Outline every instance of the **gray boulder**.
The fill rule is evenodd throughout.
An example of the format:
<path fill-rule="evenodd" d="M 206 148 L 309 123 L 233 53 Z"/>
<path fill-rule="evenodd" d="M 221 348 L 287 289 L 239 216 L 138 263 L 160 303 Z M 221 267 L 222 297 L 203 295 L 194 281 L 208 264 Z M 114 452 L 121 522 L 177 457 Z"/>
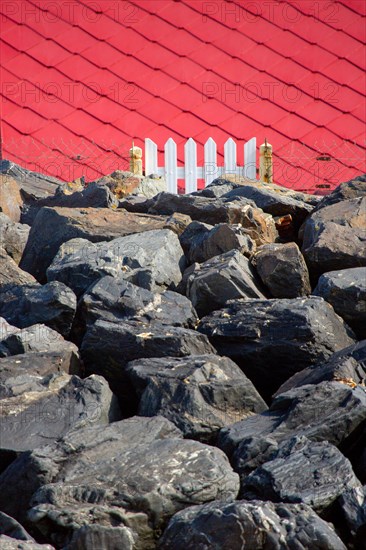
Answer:
<path fill-rule="evenodd" d="M 348 200 L 344 200 L 318 210 L 309 217 L 303 226 L 303 241 L 302 250 L 311 275 L 315 281 L 324 272 L 343 270 L 343 269 L 366 266 L 365 244 L 366 234 L 366 196 Z"/>
<path fill-rule="evenodd" d="M 68 286 L 79 296 L 94 282 L 106 275 L 119 276 L 137 285 L 152 291 L 163 291 L 169 288 L 174 289 L 180 281 L 185 264 L 184 254 L 176 234 L 168 229 L 160 229 L 113 239 L 111 242 L 92 243 L 84 239 L 73 239 L 61 246 L 51 265 L 47 270 L 48 281 L 57 280 L 63 282 Z"/>
<path fill-rule="evenodd" d="M 354 331 L 360 339 L 366 338 L 366 267 L 359 267 L 344 270 L 327 272 L 320 277 L 317 285 L 313 292 L 314 295 L 322 296 L 328 302 L 332 305 L 336 313 L 341 316 Z"/>
<path fill-rule="evenodd" d="M 8 216 L 1 212 L 0 213 L 0 242 L 1 246 L 6 252 L 15 262 L 17 264 L 19 264 L 27 242 L 30 230 L 29 226 L 25 224 L 13 222 Z"/>
<path fill-rule="evenodd" d="M 365 536 L 366 530 L 366 486 L 360 487 L 346 489 L 338 499 L 339 513 L 343 521 L 343 526 L 339 520 L 338 525 L 342 533 L 342 538 L 348 543 L 348 547 L 363 550 L 366 548 L 366 540 Z"/>
<path fill-rule="evenodd" d="M 182 358 L 169 357 L 136 360 L 127 365 L 126 370 L 139 399 L 138 414 L 145 416 L 163 415 L 180 428 L 186 437 L 208 441 L 212 441 L 220 428 L 236 420 L 266 409 L 266 405 L 252 384 L 231 359 L 214 355 L 201 355 Z"/>
<path fill-rule="evenodd" d="M 257 501 L 248 502 L 244 500 L 240 500 L 233 503 L 218 501 L 199 506 L 193 506 L 174 515 L 160 540 L 159 550 L 221 550 L 225 549 L 236 550 L 250 549 L 261 550 L 277 549 L 286 550 L 303 549 L 310 550 L 346 550 L 346 547 L 333 529 L 332 525 L 323 520 L 308 506 L 304 504 L 288 504 Z"/>
<path fill-rule="evenodd" d="M 21 215 L 21 210 L 23 205 L 23 201 L 20 193 L 20 189 L 18 183 L 10 176 L 0 173 L 0 211 L 6 215 L 14 222 L 19 222 Z"/>
<path fill-rule="evenodd" d="M 29 540 L 25 541 L 21 541 L 21 542 L 17 539 L 12 538 L 5 535 L 0 535 L 0 546 L 2 550 L 55 550 L 54 546 L 47 544 L 39 544 L 33 541 Z"/>
<path fill-rule="evenodd" d="M 31 285 L 6 285 L 0 289 L 0 315 L 10 323 L 20 328 L 25 328 L 38 323 L 42 323 L 63 335 L 65 338 L 69 335 L 76 309 L 76 297 L 73 291 L 61 282 L 52 282 L 40 287 L 38 283 Z"/>
<path fill-rule="evenodd" d="M 0 173 L 13 178 L 19 185 L 23 199 L 26 203 L 31 203 L 38 199 L 53 195 L 58 186 L 63 185 L 63 182 L 51 176 L 28 170 L 11 161 L 3 159 L 5 160 L 0 161 Z"/>
<path fill-rule="evenodd" d="M 186 281 L 185 292 L 188 297 L 197 311 L 200 317 L 208 314 L 214 310 L 224 307 L 228 300 L 240 299 L 265 298 L 263 292 L 264 288 L 248 260 L 238 250 L 233 250 L 215 257 L 199 265 L 186 274 Z"/>
<path fill-rule="evenodd" d="M 323 197 L 314 210 L 318 210 L 344 200 L 348 200 L 360 197 L 366 196 L 366 173 L 351 180 L 344 182 L 339 185 L 329 194 Z"/>
<path fill-rule="evenodd" d="M 294 298 L 310 294 L 311 290 L 308 270 L 304 259 L 296 243 L 288 243 L 284 244 L 276 243 L 272 243 L 260 247 L 254 254 L 251 259 L 251 263 L 256 269 L 262 281 L 269 290 L 272 296 L 276 298 Z"/>
<path fill-rule="evenodd" d="M 200 321 L 198 330 L 207 336 L 220 355 L 225 355 L 234 360 L 253 383 L 264 399 L 268 400 L 281 384 L 296 372 L 327 359 L 335 352 L 355 342 L 354 334 L 336 314 L 331 306 L 321 298 L 317 297 L 304 298 L 261 300 L 242 300 L 230 301 L 225 308 L 211 313 Z"/>
<path fill-rule="evenodd" d="M 56 352 L 64 350 L 77 351 L 77 347 L 72 343 L 67 341 L 57 332 L 43 324 L 36 324 L 24 329 L 18 329 L 9 325 L 7 326 L 2 323 L 0 326 L 1 330 L 0 351 L 0 357 L 6 357 L 31 352 Z"/>
<path fill-rule="evenodd" d="M 22 270 L 13 259 L 6 251 L 3 247 L 0 246 L 0 264 L 1 268 L 0 273 L 0 289 L 5 285 L 9 284 L 16 285 L 37 284 L 36 279 L 30 274 Z"/>

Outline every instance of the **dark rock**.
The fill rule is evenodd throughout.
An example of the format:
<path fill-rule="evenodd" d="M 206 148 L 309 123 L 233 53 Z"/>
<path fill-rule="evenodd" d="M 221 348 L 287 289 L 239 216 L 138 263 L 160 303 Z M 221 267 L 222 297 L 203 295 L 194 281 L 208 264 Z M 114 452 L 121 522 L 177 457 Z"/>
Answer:
<path fill-rule="evenodd" d="M 56 208 L 43 207 L 38 213 L 32 226 L 26 248 L 25 248 L 20 267 L 33 275 L 41 282 L 46 282 L 46 271 L 62 244 L 71 239 L 78 238 L 86 239 L 92 242 L 109 241 L 118 237 L 155 229 L 159 229 L 164 226 L 166 219 L 161 217 L 133 214 L 123 210 L 88 208 L 83 209 L 54 207 Z"/>
<path fill-rule="evenodd" d="M 140 195 L 127 195 L 118 201 L 119 205 L 118 207 L 132 213 L 148 213 L 149 207 L 153 204 L 153 200 Z"/>
<path fill-rule="evenodd" d="M 327 361 L 316 364 L 301 371 L 295 374 L 284 383 L 277 391 L 275 396 L 285 392 L 290 389 L 308 384 L 317 384 L 324 381 L 342 381 L 351 387 L 364 384 L 366 379 L 366 340 L 364 340 L 334 353 Z"/>
<path fill-rule="evenodd" d="M 232 470 L 226 457 L 220 450 L 196 442 L 177 438 L 177 429 L 165 419 L 157 417 L 149 419 L 139 417 L 112 424 L 106 427 L 95 427 L 76 432 L 71 432 L 58 442 L 20 456 L 0 477 L 0 507 L 20 520 L 31 506 L 25 523 L 60 547 L 65 546 L 79 529 L 86 525 L 99 525 L 130 528 L 140 537 L 136 548 L 145 549 L 155 548 L 154 540 L 172 515 L 186 506 L 203 503 L 215 499 L 234 500 L 238 490 L 238 477 Z"/>
<path fill-rule="evenodd" d="M 54 194 L 55 191 L 58 186 L 63 185 L 63 182 L 51 176 L 49 176 L 25 169 L 13 162 L 3 159 L 5 160 L 0 161 L 0 173 L 13 178 L 18 184 L 20 188 L 22 197 L 25 202 L 30 203 L 34 201 Z"/>
<path fill-rule="evenodd" d="M 141 176 L 132 172 L 117 170 L 112 173 L 99 179 L 96 183 L 107 186 L 112 191 L 114 195 L 120 199 L 126 196 L 134 195 L 143 196 L 147 198 L 151 198 L 161 192 L 166 191 L 167 186 L 164 178 L 154 174 L 146 176 Z"/>
<path fill-rule="evenodd" d="M 73 239 L 61 246 L 59 251 L 47 271 L 47 277 L 49 281 L 54 280 L 62 281 L 68 286 L 79 296 L 92 284 L 105 275 L 121 276 L 128 281 L 152 291 L 163 291 L 169 288 L 174 289 L 180 282 L 185 265 L 185 258 L 177 236 L 174 232 L 167 229 L 160 229 L 117 238 L 110 242 L 92 243 L 84 239 Z"/>
<path fill-rule="evenodd" d="M 131 529 L 122 525 L 118 527 L 113 526 L 95 525 L 91 524 L 82 526 L 76 531 L 75 531 L 69 544 L 63 549 L 66 550 L 134 550 L 138 548 L 138 535 Z"/>
<path fill-rule="evenodd" d="M 4 214 L 0 212 L 0 240 L 1 246 L 12 259 L 18 264 L 20 261 L 27 242 L 30 230 L 30 226 L 23 224 L 14 222 Z"/>
<path fill-rule="evenodd" d="M 117 323 L 123 320 L 138 320 L 146 322 L 156 321 L 164 325 L 175 326 L 182 326 L 188 328 L 194 328 L 198 320 L 197 315 L 190 301 L 176 292 L 166 291 L 159 293 L 154 293 L 125 281 L 121 276 L 115 277 L 107 276 L 100 279 L 87 290 L 79 301 L 77 315 L 74 323 L 73 336 L 79 339 L 85 331 L 86 327 L 91 325 L 98 320 L 108 321 Z"/>
<path fill-rule="evenodd" d="M 0 544 L 1 550 L 56 550 L 53 546 L 46 544 L 39 544 L 35 542 L 31 541 L 21 541 L 21 542 L 17 539 L 12 538 L 5 535 L 0 535 Z"/>
<path fill-rule="evenodd" d="M 76 376 L 71 376 L 61 373 L 42 377 L 31 374 L 16 376 L 6 381 L 1 388 L 7 392 L 7 396 L 1 398 L 0 422 L 0 441 L 1 449 L 16 451 L 25 451 L 36 448 L 49 443 L 57 439 L 73 428 L 80 428 L 92 424 L 106 424 L 120 418 L 120 412 L 115 398 L 109 388 L 107 383 L 102 377 L 94 376 L 82 380 Z"/>
<path fill-rule="evenodd" d="M 201 263 L 214 257 L 234 249 L 239 251 L 243 254 L 249 256 L 256 250 L 256 244 L 250 236 L 247 229 L 243 229 L 241 225 L 218 224 L 212 228 L 199 222 L 192 222 L 192 230 L 189 225 L 182 235 L 180 241 L 190 263 L 198 262 Z"/>
<path fill-rule="evenodd" d="M 1 328 L 0 353 L 0 357 L 6 357 L 31 352 L 55 352 L 67 350 L 77 352 L 77 347 L 72 343 L 67 341 L 57 332 L 43 324 L 36 324 L 24 329 L 19 329 L 11 327 L 9 331 L 10 324 L 6 329 L 2 323 Z"/>
<path fill-rule="evenodd" d="M 0 511 L 0 535 L 5 535 L 11 538 L 23 541 L 35 541 L 27 532 L 17 521 L 6 514 Z"/>
<path fill-rule="evenodd" d="M 168 228 L 175 232 L 179 237 L 183 232 L 192 222 L 191 218 L 189 216 L 175 212 L 168 218 L 163 228 Z"/>
<path fill-rule="evenodd" d="M 241 494 L 242 498 L 251 499 L 270 500 L 274 502 L 303 503 L 308 504 L 318 513 L 327 512 L 341 494 L 348 489 L 353 489 L 362 487 L 353 472 L 351 464 L 336 447 L 327 442 L 311 442 L 305 436 L 295 437 L 280 444 L 274 458 L 260 466 L 242 481 Z"/>
<path fill-rule="evenodd" d="M 175 514 L 171 520 L 160 541 L 159 550 L 244 550 L 268 550 L 272 549 L 291 550 L 297 549 L 316 550 L 346 550 L 345 546 L 330 524 L 323 520 L 308 506 L 304 504 L 288 504 L 257 501 L 248 502 L 243 499 L 232 503 L 218 501 L 199 506 L 193 506 Z"/>
<path fill-rule="evenodd" d="M 313 292 L 314 295 L 322 296 L 328 302 L 332 305 L 336 313 L 341 316 L 354 331 L 360 339 L 366 338 L 366 267 L 355 268 L 329 272 L 324 274 L 319 278 L 318 283 Z"/>
<path fill-rule="evenodd" d="M 297 245 L 294 243 L 281 244 L 277 243 L 271 243 L 260 247 L 252 256 L 251 261 L 263 282 L 268 288 L 272 296 L 276 298 L 294 298 L 310 294 L 311 290 L 308 270 L 304 259 Z"/>
<path fill-rule="evenodd" d="M 338 500 L 338 504 L 344 525 L 341 526 L 342 537 L 348 544 L 348 548 L 360 550 L 365 550 L 366 546 L 366 486 L 364 487 L 358 487 L 345 490 Z"/>
<path fill-rule="evenodd" d="M 255 412 L 261 412 L 266 409 L 266 405 L 252 384 L 241 371 L 237 365 L 227 358 L 214 355 L 203 355 L 178 358 L 142 359 L 129 363 L 126 369 L 139 399 L 138 415 L 147 416 L 161 415 L 167 418 L 180 428 L 186 437 L 208 441 L 212 440 L 220 428 L 236 420 L 241 419 Z"/>
<path fill-rule="evenodd" d="M 17 182 L 10 176 L 0 174 L 0 211 L 6 215 L 14 222 L 19 222 L 21 215 L 21 209 L 23 205 L 23 201 L 20 192 L 19 186 Z"/>
<path fill-rule="evenodd" d="M 31 285 L 6 285 L 0 289 L 0 315 L 10 323 L 20 328 L 25 328 L 38 323 L 42 323 L 63 335 L 65 338 L 69 335 L 76 309 L 76 297 L 73 291 L 61 282 L 52 282 L 40 287 L 38 283 Z"/>
<path fill-rule="evenodd" d="M 11 284 L 14 285 L 38 284 L 35 278 L 30 274 L 26 272 L 19 268 L 17 264 L 12 257 L 8 255 L 5 249 L 0 246 L 0 263 L 1 267 L 0 276 L 0 290 L 3 285 Z"/>
<path fill-rule="evenodd" d="M 317 385 L 308 385 L 293 389 L 276 397 L 268 411 L 234 424 L 221 430 L 219 438 L 219 445 L 231 458 L 235 469 L 243 476 L 247 475 L 253 470 L 274 457 L 280 443 L 294 436 L 304 436 L 313 441 L 326 441 L 338 447 L 353 464 L 356 475 L 363 481 L 355 467 L 354 455 L 360 456 L 364 445 L 362 432 L 366 419 L 366 391 L 359 386 L 353 389 L 344 384 L 337 382 L 323 382 Z"/>
<path fill-rule="evenodd" d="M 87 372 L 100 374 L 108 380 L 112 389 L 120 399 L 120 403 L 124 413 L 133 414 L 136 409 L 136 398 L 126 372 L 125 367 L 128 362 L 136 359 L 156 357 L 183 357 L 190 355 L 215 354 L 215 350 L 204 335 L 192 330 L 180 327 L 167 326 L 159 323 L 145 323 L 136 320 L 130 321 L 120 321 L 118 324 L 99 320 L 90 327 L 82 341 L 81 352 Z"/>
<path fill-rule="evenodd" d="M 197 311 L 200 317 L 208 314 L 214 310 L 224 307 L 227 301 L 240 298 L 246 299 L 257 298 L 265 298 L 261 282 L 246 258 L 236 249 L 215 257 L 198 266 L 186 274 L 186 294 L 189 298 Z"/>
<path fill-rule="evenodd" d="M 347 182 L 343 182 L 338 186 L 329 194 L 323 197 L 316 207 L 315 210 L 329 206 L 341 201 L 346 200 L 354 199 L 360 197 L 366 196 L 366 174 L 363 174 Z"/>
<path fill-rule="evenodd" d="M 366 236 L 366 197 L 348 200 L 344 200 L 323 208 L 312 214 L 304 224 L 303 233 L 303 243 L 302 250 L 311 275 L 315 281 L 322 273 L 356 267 L 366 266 L 365 244 Z"/>
<path fill-rule="evenodd" d="M 332 307 L 321 298 L 317 297 L 304 298 L 261 300 L 238 300 L 229 302 L 226 308 L 213 312 L 201 320 L 197 330 L 207 335 L 219 354 L 227 356 L 234 360 L 253 383 L 264 399 L 268 400 L 281 384 L 296 372 L 327 359 L 335 352 L 355 342 L 354 334 L 334 312 Z"/>

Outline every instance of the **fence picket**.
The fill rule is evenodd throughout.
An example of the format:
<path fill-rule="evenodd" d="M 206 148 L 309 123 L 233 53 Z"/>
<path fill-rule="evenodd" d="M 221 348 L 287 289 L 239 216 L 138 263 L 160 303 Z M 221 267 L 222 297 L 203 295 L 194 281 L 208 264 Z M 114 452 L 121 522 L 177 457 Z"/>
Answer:
<path fill-rule="evenodd" d="M 197 190 L 197 146 L 194 140 L 191 137 L 186 143 L 184 147 L 185 155 L 185 194 L 193 192 Z"/>
<path fill-rule="evenodd" d="M 157 145 L 150 139 L 148 137 L 145 141 L 145 175 L 158 174 L 158 152 Z"/>
<path fill-rule="evenodd" d="M 256 178 L 256 138 L 253 138 L 244 144 L 244 171 L 243 175 L 248 178 L 255 180 Z"/>
<path fill-rule="evenodd" d="M 210 137 L 204 145 L 204 169 L 205 187 L 211 183 L 218 175 L 217 162 L 217 147 L 215 141 Z"/>
<path fill-rule="evenodd" d="M 225 172 L 228 173 L 236 173 L 236 145 L 233 139 L 229 138 L 224 145 L 224 162 Z"/>
<path fill-rule="evenodd" d="M 172 138 L 168 138 L 170 139 L 166 142 L 164 151 L 165 153 L 165 167 L 167 188 L 168 192 L 177 194 L 177 146 L 175 142 Z"/>

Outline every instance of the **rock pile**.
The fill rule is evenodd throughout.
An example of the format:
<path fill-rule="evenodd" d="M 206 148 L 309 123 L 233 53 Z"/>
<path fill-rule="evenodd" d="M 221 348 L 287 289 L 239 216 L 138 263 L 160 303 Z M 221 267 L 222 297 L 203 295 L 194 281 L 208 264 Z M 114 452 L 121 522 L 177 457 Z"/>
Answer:
<path fill-rule="evenodd" d="M 86 186 L 79 182 L 67 185 L 4 161 L 1 166 L 0 245 L 0 549 L 87 550 L 267 550 L 276 549 L 361 550 L 366 547 L 366 285 L 366 176 L 344 183 L 323 200 L 274 185 L 223 176 L 201 191 L 181 196 L 167 193 L 163 179 L 141 178 L 119 171 Z"/>

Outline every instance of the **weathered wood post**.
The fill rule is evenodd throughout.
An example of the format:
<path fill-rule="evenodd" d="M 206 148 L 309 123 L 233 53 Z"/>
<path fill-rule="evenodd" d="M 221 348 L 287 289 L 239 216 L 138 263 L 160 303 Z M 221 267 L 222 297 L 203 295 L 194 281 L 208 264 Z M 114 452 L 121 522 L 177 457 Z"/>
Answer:
<path fill-rule="evenodd" d="M 272 145 L 267 142 L 267 139 L 265 139 L 265 143 L 260 146 L 260 180 L 269 183 L 273 183 L 273 166 L 272 149 Z"/>
<path fill-rule="evenodd" d="M 142 150 L 140 147 L 134 146 L 134 143 L 132 143 L 132 147 L 129 151 L 130 157 L 130 171 L 134 174 L 142 176 Z"/>

